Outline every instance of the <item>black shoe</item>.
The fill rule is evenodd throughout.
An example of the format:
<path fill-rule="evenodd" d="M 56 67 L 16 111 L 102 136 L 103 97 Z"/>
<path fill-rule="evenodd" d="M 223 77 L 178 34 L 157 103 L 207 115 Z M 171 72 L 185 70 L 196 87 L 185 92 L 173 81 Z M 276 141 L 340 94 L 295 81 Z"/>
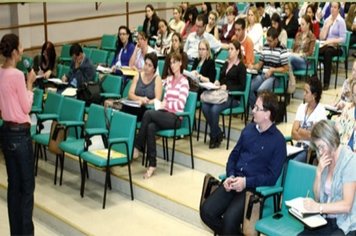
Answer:
<path fill-rule="evenodd" d="M 221 143 L 224 138 L 224 134 L 222 131 L 217 137 L 217 142 L 219 142 L 219 145 Z"/>
<path fill-rule="evenodd" d="M 210 138 L 209 147 L 211 149 L 215 148 L 216 139 L 214 138 Z"/>
<path fill-rule="evenodd" d="M 321 88 L 325 91 L 329 89 L 329 84 L 324 84 L 323 88 Z"/>

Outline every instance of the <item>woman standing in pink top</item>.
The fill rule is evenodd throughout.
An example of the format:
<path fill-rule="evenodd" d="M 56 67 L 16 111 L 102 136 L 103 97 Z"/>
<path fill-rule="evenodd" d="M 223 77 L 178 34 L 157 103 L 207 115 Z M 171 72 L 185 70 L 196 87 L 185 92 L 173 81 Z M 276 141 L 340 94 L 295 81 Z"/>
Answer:
<path fill-rule="evenodd" d="M 160 105 L 159 109 L 146 111 L 143 116 L 139 132 L 136 138 L 134 154 L 134 158 L 138 158 L 138 153 L 143 151 L 147 144 L 147 158 L 149 163 L 149 167 L 143 177 L 146 179 L 152 176 L 156 169 L 156 142 L 155 135 L 158 130 L 179 128 L 181 124 L 181 120 L 174 114 L 177 112 L 183 112 L 189 92 L 189 84 L 187 78 L 182 73 L 182 55 L 174 52 L 170 58 L 170 68 L 172 75 L 167 77 L 166 81 L 165 95 L 163 100 Z"/>
<path fill-rule="evenodd" d="M 37 77 L 32 69 L 28 74 L 26 82 L 24 75 L 20 70 L 16 69 L 16 65 L 21 59 L 23 51 L 22 45 L 20 44 L 18 36 L 14 34 L 5 34 L 0 41 L 0 52 L 5 57 L 5 61 L 0 69 L 0 114 L 4 122 L 1 128 L 2 147 L 6 163 L 6 167 L 8 176 L 8 191 L 7 195 L 8 207 L 8 212 L 11 235 L 34 235 L 34 227 L 32 217 L 34 198 L 33 196 L 35 184 L 34 175 L 34 161 L 32 145 L 30 133 L 30 118 L 29 113 L 31 110 L 33 99 L 32 86 Z"/>

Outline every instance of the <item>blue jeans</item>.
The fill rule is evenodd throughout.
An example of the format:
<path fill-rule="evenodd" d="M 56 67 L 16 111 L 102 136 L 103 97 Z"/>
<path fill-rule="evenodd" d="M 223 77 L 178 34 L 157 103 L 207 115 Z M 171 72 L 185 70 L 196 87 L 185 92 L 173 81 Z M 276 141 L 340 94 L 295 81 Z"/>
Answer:
<path fill-rule="evenodd" d="M 221 184 L 206 200 L 203 204 L 200 209 L 200 215 L 203 222 L 216 233 L 219 235 L 242 235 L 240 226 L 244 218 L 245 198 L 246 191 L 238 192 L 234 191 L 226 192 L 224 187 Z"/>
<path fill-rule="evenodd" d="M 34 227 L 32 219 L 32 216 L 34 204 L 34 190 L 35 186 L 34 169 L 34 158 L 31 138 L 30 133 L 30 129 L 28 128 L 11 127 L 4 125 L 1 129 L 1 134 L 2 146 L 5 159 L 8 178 L 8 190 L 7 194 L 8 212 L 11 235 L 34 235 Z"/>
<path fill-rule="evenodd" d="M 222 132 L 219 126 L 219 116 L 222 111 L 230 107 L 231 97 L 229 97 L 227 101 L 221 104 L 217 104 L 203 103 L 202 101 L 202 110 L 206 120 L 210 128 L 210 138 L 215 138 Z M 232 100 L 233 106 L 237 106 L 240 102 L 236 100 Z"/>
<path fill-rule="evenodd" d="M 259 91 L 266 90 L 272 91 L 273 87 L 273 83 L 276 78 L 277 77 L 272 76 L 266 79 L 264 74 L 254 76 L 251 82 L 251 87 L 249 97 L 249 103 L 252 108 L 253 108 L 257 99 L 257 95 Z M 275 87 L 278 87 L 279 85 L 279 80 L 277 79 L 275 83 Z"/>
<path fill-rule="evenodd" d="M 291 68 L 292 71 L 297 70 L 306 70 L 307 65 L 307 61 L 303 58 L 299 56 L 294 55 L 290 55 L 289 58 L 289 60 Z"/>

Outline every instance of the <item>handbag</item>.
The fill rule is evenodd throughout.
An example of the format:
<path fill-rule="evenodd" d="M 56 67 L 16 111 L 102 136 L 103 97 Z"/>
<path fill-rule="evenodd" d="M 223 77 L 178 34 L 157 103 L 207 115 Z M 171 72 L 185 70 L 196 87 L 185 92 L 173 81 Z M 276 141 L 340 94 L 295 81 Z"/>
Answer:
<path fill-rule="evenodd" d="M 66 135 L 65 131 L 65 127 L 60 125 L 57 121 L 53 121 L 51 127 L 49 144 L 48 146 L 48 150 L 54 154 L 58 154 L 59 155 L 63 153 L 63 151 L 59 148 L 59 144 L 64 140 L 65 140 Z"/>
<path fill-rule="evenodd" d="M 211 175 L 210 174 L 206 174 L 204 178 L 203 186 L 202 191 L 200 202 L 200 207 L 201 207 L 207 198 L 219 187 L 220 183 L 220 181 Z"/>
<path fill-rule="evenodd" d="M 77 90 L 77 98 L 86 102 L 86 106 L 88 106 L 92 103 L 101 104 L 101 95 L 100 97 L 101 89 L 101 84 L 96 82 L 86 82 L 88 83 L 84 83 L 82 87 Z"/>
<path fill-rule="evenodd" d="M 227 101 L 228 99 L 228 90 L 218 89 L 216 90 L 207 90 L 202 93 L 200 97 L 200 100 L 205 103 L 216 104 L 221 104 Z"/>

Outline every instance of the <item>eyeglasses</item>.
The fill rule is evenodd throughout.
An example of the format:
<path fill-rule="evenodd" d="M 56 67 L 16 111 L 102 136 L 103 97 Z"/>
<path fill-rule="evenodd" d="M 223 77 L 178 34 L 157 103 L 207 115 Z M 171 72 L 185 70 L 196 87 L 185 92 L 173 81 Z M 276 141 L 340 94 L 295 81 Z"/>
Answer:
<path fill-rule="evenodd" d="M 265 108 L 261 108 L 259 107 L 255 104 L 253 108 L 253 110 L 255 110 L 257 112 L 262 111 L 266 111 L 266 109 Z"/>

